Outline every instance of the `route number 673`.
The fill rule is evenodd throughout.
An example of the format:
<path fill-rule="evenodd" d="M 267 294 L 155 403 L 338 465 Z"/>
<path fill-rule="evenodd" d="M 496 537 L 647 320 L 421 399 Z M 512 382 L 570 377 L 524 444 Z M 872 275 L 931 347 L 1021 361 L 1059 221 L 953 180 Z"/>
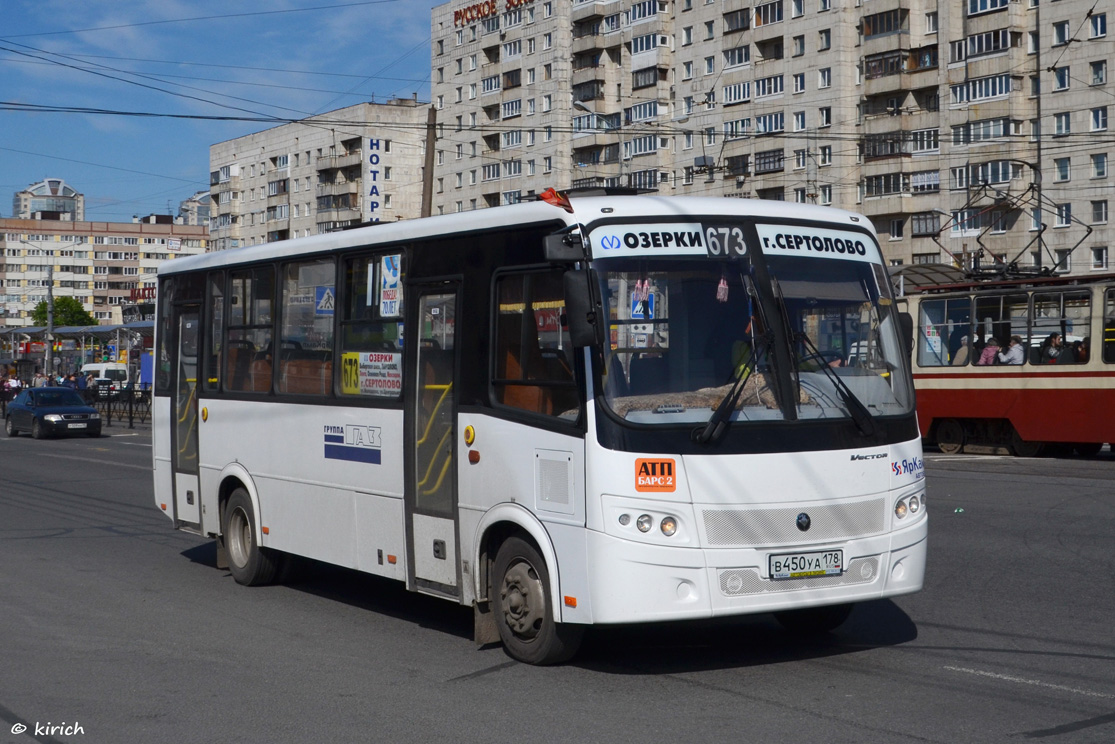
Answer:
<path fill-rule="evenodd" d="M 717 226 L 713 225 L 705 227 L 705 236 L 708 255 L 712 257 L 729 257 L 746 255 L 747 250 L 743 230 L 737 226 Z"/>

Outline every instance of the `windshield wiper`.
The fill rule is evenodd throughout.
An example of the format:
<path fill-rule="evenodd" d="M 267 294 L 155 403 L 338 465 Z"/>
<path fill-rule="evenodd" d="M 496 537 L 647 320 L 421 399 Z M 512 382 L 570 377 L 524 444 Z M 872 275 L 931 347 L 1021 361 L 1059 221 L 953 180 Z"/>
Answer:
<path fill-rule="evenodd" d="M 754 337 L 754 343 L 748 356 L 739 368 L 739 374 L 729 391 L 718 405 L 705 426 L 694 430 L 692 436 L 695 443 L 704 444 L 718 440 L 727 429 L 730 423 L 730 415 L 738 403 L 747 381 L 757 366 L 759 355 L 769 347 L 770 341 L 768 334 L 759 334 Z"/>
<path fill-rule="evenodd" d="M 805 333 L 799 331 L 794 334 L 795 341 L 801 342 L 812 358 L 816 360 L 820 368 L 833 383 L 850 414 L 858 430 L 865 436 L 872 436 L 875 432 L 875 422 L 869 411 L 843 380 L 828 364 L 821 353 Z"/>

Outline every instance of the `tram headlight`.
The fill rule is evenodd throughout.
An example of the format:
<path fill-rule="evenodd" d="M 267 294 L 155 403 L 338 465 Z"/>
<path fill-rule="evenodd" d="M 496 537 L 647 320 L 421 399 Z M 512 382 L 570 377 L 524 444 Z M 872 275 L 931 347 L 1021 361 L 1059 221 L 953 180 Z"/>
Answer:
<path fill-rule="evenodd" d="M 675 518 L 671 516 L 668 516 L 663 518 L 660 524 L 661 532 L 667 537 L 672 536 L 677 532 L 677 522 Z"/>
<path fill-rule="evenodd" d="M 653 518 L 648 514 L 644 514 L 637 518 L 637 527 L 641 532 L 646 533 L 653 527 Z"/>

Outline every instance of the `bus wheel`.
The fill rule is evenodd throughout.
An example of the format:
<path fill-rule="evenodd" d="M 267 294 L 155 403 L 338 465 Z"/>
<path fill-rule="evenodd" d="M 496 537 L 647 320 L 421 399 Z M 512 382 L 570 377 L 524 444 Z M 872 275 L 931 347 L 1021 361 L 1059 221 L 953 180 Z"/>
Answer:
<path fill-rule="evenodd" d="M 963 450 L 965 434 L 963 425 L 955 419 L 945 419 L 937 423 L 936 436 L 937 447 L 943 454 L 957 454 Z"/>
<path fill-rule="evenodd" d="M 493 612 L 501 639 L 509 655 L 524 663 L 543 665 L 559 663 L 572 657 L 578 648 L 583 634 L 583 627 L 555 622 L 549 588 L 548 569 L 535 547 L 520 537 L 508 537 L 499 548 L 494 565 L 491 597 Z"/>
<path fill-rule="evenodd" d="M 818 635 L 830 632 L 845 622 L 852 610 L 854 604 L 848 603 L 844 604 L 785 611 L 775 613 L 776 620 L 787 630 L 796 635 Z"/>
<path fill-rule="evenodd" d="M 1078 455 L 1082 457 L 1095 457 L 1102 449 L 1104 443 L 1074 443 L 1073 448 Z"/>
<path fill-rule="evenodd" d="M 1036 457 L 1040 455 L 1044 449 L 1044 443 L 1024 440 L 1020 436 L 1017 432 L 1013 430 L 1010 441 L 1010 447 L 1016 456 L 1023 457 Z"/>
<path fill-rule="evenodd" d="M 224 511 L 223 535 L 228 553 L 229 569 L 235 580 L 242 585 L 253 586 L 269 584 L 274 580 L 278 567 L 278 560 L 274 553 L 259 546 L 257 538 L 258 530 L 255 524 L 252 504 L 246 489 L 238 488 L 231 494 Z"/>

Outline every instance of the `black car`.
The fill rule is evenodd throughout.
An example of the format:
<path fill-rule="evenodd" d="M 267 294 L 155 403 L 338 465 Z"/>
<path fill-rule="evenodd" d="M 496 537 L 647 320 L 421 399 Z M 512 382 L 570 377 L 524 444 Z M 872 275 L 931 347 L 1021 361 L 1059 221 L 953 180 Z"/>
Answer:
<path fill-rule="evenodd" d="M 80 394 L 71 388 L 46 387 L 22 390 L 8 405 L 5 422 L 7 436 L 15 436 L 21 431 L 29 431 L 34 438 L 39 439 L 52 435 L 79 434 L 96 437 L 101 435 L 101 421 L 99 412 L 85 403 Z"/>

